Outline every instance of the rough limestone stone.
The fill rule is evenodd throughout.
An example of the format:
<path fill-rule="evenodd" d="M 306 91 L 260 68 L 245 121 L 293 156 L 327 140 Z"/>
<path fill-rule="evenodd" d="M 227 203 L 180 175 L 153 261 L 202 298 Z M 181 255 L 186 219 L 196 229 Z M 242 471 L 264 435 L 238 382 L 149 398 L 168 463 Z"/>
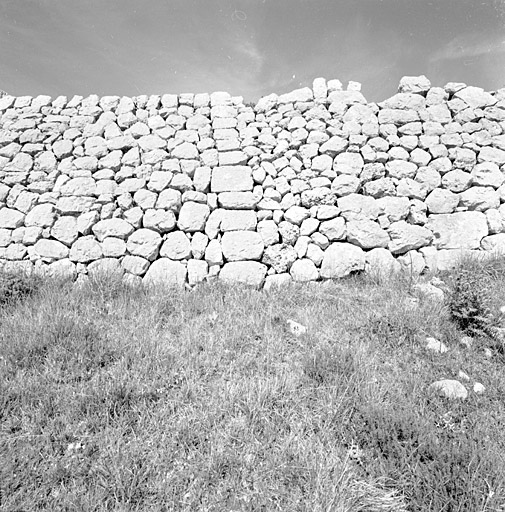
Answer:
<path fill-rule="evenodd" d="M 130 223 L 125 220 L 117 218 L 113 218 L 100 221 L 91 228 L 93 232 L 99 241 L 103 241 L 107 237 L 114 237 L 118 238 L 125 239 L 134 231 L 134 227 Z"/>
<path fill-rule="evenodd" d="M 171 231 L 175 228 L 176 222 L 175 213 L 169 210 L 157 209 L 149 209 L 145 211 L 142 222 L 144 228 L 150 229 L 161 233 L 165 233 Z"/>
<path fill-rule="evenodd" d="M 283 273 L 288 271 L 297 258 L 297 254 L 293 246 L 286 244 L 275 244 L 266 248 L 263 254 L 262 262 L 271 267 L 278 273 Z"/>
<path fill-rule="evenodd" d="M 269 246 L 278 242 L 279 240 L 279 231 L 276 223 L 272 220 L 263 220 L 258 223 L 257 227 L 257 231 L 260 235 L 262 239 L 265 246 Z"/>
<path fill-rule="evenodd" d="M 390 222 L 394 222 L 404 220 L 408 217 L 410 210 L 410 202 L 408 198 L 404 197 L 381 197 L 383 198 L 378 198 L 376 203 L 380 209 L 381 213 L 385 215 Z"/>
<path fill-rule="evenodd" d="M 365 252 L 360 248 L 348 243 L 339 243 L 337 242 L 330 245 L 325 251 L 320 273 L 323 278 L 331 279 L 344 277 L 354 272 L 364 270 L 365 266 Z"/>
<path fill-rule="evenodd" d="M 399 272 L 401 269 L 401 265 L 393 256 L 390 251 L 384 248 L 376 248 L 366 252 L 365 272 L 373 275 L 388 276 L 389 274 Z"/>
<path fill-rule="evenodd" d="M 126 245 L 125 241 L 118 238 L 112 237 L 108 237 L 102 242 L 102 246 L 103 256 L 107 258 L 109 257 L 114 258 L 120 258 L 126 254 Z"/>
<path fill-rule="evenodd" d="M 383 248 L 387 247 L 390 241 L 390 238 L 387 232 L 380 227 L 379 224 L 371 220 L 363 219 L 365 220 L 349 221 L 346 226 L 347 241 L 354 244 L 363 249 Z"/>
<path fill-rule="evenodd" d="M 173 261 L 167 258 L 160 258 L 152 263 L 146 273 L 143 279 L 143 283 L 147 285 L 160 285 L 170 287 L 183 287 L 186 281 L 187 269 L 183 264 L 177 261 Z"/>
<path fill-rule="evenodd" d="M 62 259 L 67 257 L 69 253 L 69 249 L 65 245 L 58 241 L 45 239 L 41 239 L 33 246 L 34 254 L 40 258 L 52 260 L 57 260 Z"/>
<path fill-rule="evenodd" d="M 123 270 L 118 259 L 112 258 L 103 258 L 93 262 L 88 265 L 88 274 L 92 277 L 107 275 L 117 275 L 121 276 L 123 274 Z"/>
<path fill-rule="evenodd" d="M 173 260 L 189 259 L 191 255 L 191 243 L 187 236 L 181 231 L 175 231 L 166 235 L 165 240 L 160 250 L 160 256 L 169 258 Z"/>
<path fill-rule="evenodd" d="M 424 94 L 428 92 L 431 87 L 431 82 L 426 76 L 422 75 L 420 76 L 404 76 L 400 81 L 398 89 L 398 92 L 403 93 L 407 93 Z"/>
<path fill-rule="evenodd" d="M 328 240 L 333 241 L 344 240 L 346 235 L 346 223 L 344 218 L 340 217 L 337 217 L 330 220 L 322 222 L 319 226 L 319 233 L 320 233 L 327 237 Z"/>
<path fill-rule="evenodd" d="M 484 237 L 481 242 L 481 248 L 487 251 L 494 251 L 505 255 L 505 233 L 499 233 Z"/>
<path fill-rule="evenodd" d="M 249 210 L 230 210 L 220 209 L 213 212 L 219 212 L 220 222 L 220 228 L 222 232 L 242 230 L 252 231 L 256 230 L 257 222 L 257 217 L 256 212 Z"/>
<path fill-rule="evenodd" d="M 372 197 L 367 196 L 363 196 L 359 194 L 351 194 L 346 196 L 339 198 L 337 203 L 339 208 L 341 209 L 341 214 L 347 221 L 354 220 L 370 219 L 373 220 L 377 219 L 380 212 L 380 208 L 377 202 L 377 200 Z"/>
<path fill-rule="evenodd" d="M 440 188 L 436 188 L 426 197 L 425 202 L 429 213 L 436 214 L 445 214 L 454 212 L 459 202 L 459 196 L 448 190 Z"/>
<path fill-rule="evenodd" d="M 4 207 L 0 209 L 0 228 L 15 229 L 23 225 L 25 217 L 25 215 L 17 210 Z"/>
<path fill-rule="evenodd" d="M 186 232 L 192 232 L 203 231 L 206 221 L 210 214 L 210 209 L 208 205 L 189 201 L 183 204 L 179 214 L 178 222 L 177 224 L 179 229 Z"/>
<path fill-rule="evenodd" d="M 66 182 L 61 188 L 60 193 L 65 196 L 92 196 L 96 194 L 96 183 L 93 178 L 77 177 L 78 178 L 73 178 Z"/>
<path fill-rule="evenodd" d="M 194 259 L 189 259 L 187 265 L 188 281 L 189 285 L 193 286 L 204 281 L 208 274 L 208 265 L 206 261 Z"/>
<path fill-rule="evenodd" d="M 69 255 L 69 259 L 74 262 L 85 263 L 101 258 L 103 254 L 102 249 L 100 245 L 93 235 L 88 235 L 77 239 L 72 245 Z"/>
<path fill-rule="evenodd" d="M 301 258 L 303 259 L 296 260 L 291 267 L 290 272 L 293 281 L 298 282 L 302 282 L 317 281 L 319 277 L 319 272 L 312 260 L 305 258 Z"/>
<path fill-rule="evenodd" d="M 472 86 L 468 86 L 455 93 L 454 97 L 463 100 L 470 108 L 476 109 L 494 105 L 497 101 L 490 93 L 486 92 L 481 88 Z"/>
<path fill-rule="evenodd" d="M 400 254 L 429 245 L 433 239 L 433 235 L 431 231 L 423 227 L 410 224 L 407 222 L 402 220 L 391 224 L 387 230 L 392 241 L 388 245 L 388 249 L 394 254 Z"/>
<path fill-rule="evenodd" d="M 210 187 L 212 192 L 216 193 L 225 192 L 239 192 L 252 191 L 254 184 L 252 176 L 252 172 L 250 168 L 246 166 L 226 166 L 224 167 L 216 167 L 212 170 L 211 183 Z"/>
<path fill-rule="evenodd" d="M 55 217 L 54 206 L 49 203 L 43 203 L 35 206 L 28 212 L 24 220 L 25 227 L 26 226 L 50 227 L 54 223 Z M 0 212 L 0 220 L 2 217 L 1 210 Z"/>
<path fill-rule="evenodd" d="M 130 255 L 126 255 L 121 261 L 121 265 L 124 271 L 137 276 L 141 276 L 145 274 L 150 265 L 149 261 L 147 259 L 137 256 Z"/>
<path fill-rule="evenodd" d="M 286 210 L 284 214 L 284 219 L 289 222 L 296 225 L 300 226 L 302 222 L 310 216 L 309 210 L 303 207 L 297 206 L 293 206 Z"/>
<path fill-rule="evenodd" d="M 62 216 L 57 219 L 51 229 L 51 236 L 57 240 L 68 246 L 69 246 L 78 238 L 77 220 L 75 217 L 69 216 Z"/>
<path fill-rule="evenodd" d="M 474 211 L 458 212 L 451 214 L 431 215 L 428 220 L 426 227 L 434 234 L 434 244 L 437 249 L 476 249 L 480 247 L 481 240 L 488 235 L 488 229 L 486 217 L 483 213 Z"/>
<path fill-rule="evenodd" d="M 152 230 L 143 228 L 135 231 L 128 237 L 126 247 L 130 255 L 139 256 L 148 260 L 148 261 L 152 261 L 157 257 L 159 248 L 162 242 L 160 234 Z"/>
<path fill-rule="evenodd" d="M 505 164 L 505 151 L 500 149 L 489 147 L 483 147 L 480 151 L 478 157 L 478 162 L 491 162 L 501 166 Z"/>
<path fill-rule="evenodd" d="M 500 205 L 500 197 L 498 192 L 492 187 L 473 186 L 460 194 L 460 205 L 469 209 L 482 212 L 491 209 L 497 209 Z"/>
<path fill-rule="evenodd" d="M 291 275 L 287 273 L 277 274 L 267 275 L 265 279 L 264 286 L 263 290 L 268 291 L 278 289 L 284 286 L 289 285 L 292 281 Z"/>
<path fill-rule="evenodd" d="M 219 279 L 231 284 L 243 284 L 255 287 L 260 287 L 265 279 L 267 268 L 265 265 L 255 261 L 236 261 L 227 263 L 224 265 L 219 274 Z"/>
<path fill-rule="evenodd" d="M 258 260 L 262 257 L 264 249 L 263 239 L 259 233 L 248 231 L 230 231 L 224 233 L 221 240 L 221 245 L 224 257 L 229 261 L 254 260 Z"/>
<path fill-rule="evenodd" d="M 492 162 L 484 162 L 476 165 L 471 172 L 472 184 L 477 186 L 492 187 L 496 189 L 500 187 L 505 181 L 505 175 L 501 171 L 498 165 Z"/>

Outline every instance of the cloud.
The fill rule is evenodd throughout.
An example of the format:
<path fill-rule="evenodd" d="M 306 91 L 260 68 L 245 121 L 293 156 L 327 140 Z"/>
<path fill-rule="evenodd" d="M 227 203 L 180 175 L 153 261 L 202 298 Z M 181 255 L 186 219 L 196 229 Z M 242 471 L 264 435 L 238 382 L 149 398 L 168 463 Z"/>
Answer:
<path fill-rule="evenodd" d="M 430 58 L 430 63 L 435 63 L 449 60 L 470 59 L 476 57 L 492 54 L 498 54 L 505 53 L 505 38 L 503 34 L 483 39 L 482 33 L 460 35 L 450 41 L 438 51 L 433 54 Z"/>

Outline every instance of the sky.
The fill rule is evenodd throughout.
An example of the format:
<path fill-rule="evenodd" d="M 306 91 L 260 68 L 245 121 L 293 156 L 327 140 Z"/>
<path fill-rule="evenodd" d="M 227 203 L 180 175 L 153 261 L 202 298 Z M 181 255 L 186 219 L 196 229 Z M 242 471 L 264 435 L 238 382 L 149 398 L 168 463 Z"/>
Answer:
<path fill-rule="evenodd" d="M 312 84 L 314 77 L 339 78 L 346 85 L 349 80 L 362 82 L 362 92 L 369 101 L 380 101 L 394 95 L 402 76 L 425 74 L 437 87 L 453 80 L 493 90 L 505 87 L 505 0 L 0 0 L 0 89 L 16 96 L 27 95 L 127 95 L 225 91 L 251 102 L 273 92 L 279 94 Z"/>

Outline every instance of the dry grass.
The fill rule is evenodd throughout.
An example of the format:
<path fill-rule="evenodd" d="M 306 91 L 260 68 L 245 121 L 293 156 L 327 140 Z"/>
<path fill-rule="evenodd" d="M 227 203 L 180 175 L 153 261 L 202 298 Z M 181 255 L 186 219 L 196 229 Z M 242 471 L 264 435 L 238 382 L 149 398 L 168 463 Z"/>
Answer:
<path fill-rule="evenodd" d="M 129 288 L 112 278 L 99 278 L 82 287 L 49 281 L 31 291 L 29 279 L 23 293 L 11 294 L 0 309 L 0 483 L 0 511 L 62 510 L 69 511 L 335 511 L 342 512 L 443 511 L 494 512 L 505 510 L 504 359 L 492 340 L 482 335 L 469 350 L 457 343 L 462 333 L 451 318 L 448 307 L 419 296 L 419 307 L 411 307 L 412 280 L 407 278 L 372 279 L 359 276 L 326 285 L 291 286 L 270 293 L 211 284 L 189 291 Z M 430 383 L 439 378 L 455 378 L 460 369 L 487 387 L 484 396 L 471 393 L 465 402 L 447 401 L 427 391 Z M 487 287 L 493 298 L 490 311 L 505 303 L 504 276 L 494 271 Z M 423 348 L 425 336 L 437 337 L 451 348 L 445 355 L 433 355 Z M 309 328 L 300 338 L 290 333 L 286 320 L 291 318 Z M 486 346 L 495 350 L 493 358 L 485 357 Z M 489 275 L 489 265 L 475 269 Z M 453 274 L 442 277 L 450 284 Z"/>

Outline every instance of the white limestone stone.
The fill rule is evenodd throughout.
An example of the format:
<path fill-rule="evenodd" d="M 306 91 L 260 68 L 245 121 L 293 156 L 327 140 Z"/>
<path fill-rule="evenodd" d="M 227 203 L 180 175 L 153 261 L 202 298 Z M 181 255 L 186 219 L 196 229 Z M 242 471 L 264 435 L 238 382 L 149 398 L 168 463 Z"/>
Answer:
<path fill-rule="evenodd" d="M 265 279 L 267 268 L 266 266 L 256 261 L 233 261 L 225 264 L 222 268 L 219 274 L 219 279 L 231 284 L 243 284 L 255 287 L 260 287 Z"/>
<path fill-rule="evenodd" d="M 162 238 L 158 232 L 146 228 L 142 228 L 133 232 L 128 238 L 126 245 L 128 252 L 132 255 L 139 256 L 148 260 L 153 261 L 157 257 L 159 248 L 162 242 Z"/>
<path fill-rule="evenodd" d="M 124 240 L 118 238 L 112 237 L 106 237 L 101 244 L 102 248 L 103 256 L 106 258 L 120 258 L 126 254 L 126 244 Z"/>
<path fill-rule="evenodd" d="M 151 263 L 146 259 L 139 256 L 127 255 L 121 260 L 121 265 L 124 270 L 129 273 L 137 276 L 141 276 L 145 274 Z"/>
<path fill-rule="evenodd" d="M 505 181 L 505 176 L 502 172 L 497 164 L 493 162 L 484 162 L 476 165 L 471 172 L 472 184 L 476 186 L 492 187 L 496 189 L 500 187 Z"/>
<path fill-rule="evenodd" d="M 37 257 L 50 260 L 57 260 L 62 259 L 67 257 L 69 253 L 69 249 L 62 243 L 56 240 L 40 239 L 36 243 L 33 247 L 34 253 Z"/>
<path fill-rule="evenodd" d="M 426 226 L 434 235 L 434 244 L 437 249 L 475 249 L 480 247 L 481 240 L 488 235 L 488 229 L 486 217 L 483 213 L 475 211 L 469 211 L 467 212 L 458 212 L 450 214 L 431 215 Z"/>
<path fill-rule="evenodd" d="M 318 229 L 319 233 L 323 234 L 327 239 L 331 241 L 344 240 L 346 236 L 346 223 L 344 218 L 340 217 L 337 217 L 327 221 L 321 222 Z"/>
<path fill-rule="evenodd" d="M 183 287 L 186 281 L 187 272 L 187 268 L 180 262 L 165 258 L 160 258 L 152 263 L 146 273 L 143 279 L 143 283 L 147 285 L 160 285 L 168 287 Z"/>
<path fill-rule="evenodd" d="M 271 267 L 278 273 L 283 273 L 288 271 L 291 266 L 297 259 L 297 254 L 293 246 L 286 244 L 274 244 L 266 248 L 263 254 L 262 262 Z"/>
<path fill-rule="evenodd" d="M 173 260 L 189 259 L 191 255 L 191 243 L 187 236 L 181 231 L 174 231 L 165 236 L 165 240 L 160 250 L 160 256 L 169 258 Z"/>
<path fill-rule="evenodd" d="M 500 205 L 500 197 L 498 192 L 492 187 L 477 186 L 473 186 L 460 194 L 460 206 L 466 207 L 470 210 L 480 211 L 481 212 L 490 209 L 497 209 Z"/>
<path fill-rule="evenodd" d="M 430 192 L 424 201 L 430 214 L 448 214 L 454 212 L 459 203 L 459 196 L 449 190 L 441 188 L 437 188 Z"/>
<path fill-rule="evenodd" d="M 143 227 L 149 229 L 156 231 L 160 233 L 165 233 L 173 230 L 176 224 L 176 220 L 174 212 L 170 210 L 158 209 L 149 209 L 145 211 L 143 216 L 142 223 Z"/>
<path fill-rule="evenodd" d="M 429 79 L 423 75 L 418 76 L 405 76 L 401 78 L 398 89 L 398 92 L 403 93 L 408 93 L 423 94 L 428 92 L 431 87 L 431 83 Z"/>
<path fill-rule="evenodd" d="M 98 221 L 92 228 L 93 232 L 99 241 L 103 241 L 103 239 L 110 236 L 125 239 L 134 231 L 134 227 L 130 223 L 123 219 L 115 218 Z"/>
<path fill-rule="evenodd" d="M 319 277 L 319 272 L 314 263 L 311 259 L 306 258 L 302 258 L 295 261 L 292 265 L 290 269 L 290 274 L 294 282 L 302 282 L 317 281 Z"/>
<path fill-rule="evenodd" d="M 373 275 L 377 275 L 380 277 L 387 277 L 392 273 L 396 273 L 400 271 L 401 267 L 400 263 L 394 258 L 390 251 L 384 248 L 375 248 L 366 252 L 366 256 L 365 272 Z"/>
<path fill-rule="evenodd" d="M 393 254 L 400 254 L 429 245 L 433 239 L 433 235 L 431 231 L 423 227 L 411 224 L 402 220 L 391 224 L 387 231 L 391 239 L 388 248 Z"/>
<path fill-rule="evenodd" d="M 177 224 L 179 229 L 186 232 L 192 232 L 203 231 L 206 221 L 210 214 L 210 209 L 208 205 L 189 201 L 183 204 L 181 210 L 180 210 Z"/>
<path fill-rule="evenodd" d="M 364 270 L 365 266 L 365 252 L 360 248 L 352 244 L 335 242 L 333 243 L 325 250 L 320 272 L 321 277 L 329 279 L 341 278 L 354 272 Z"/>
<path fill-rule="evenodd" d="M 4 207 L 0 209 L 0 228 L 14 229 L 19 227 L 23 225 L 25 217 L 25 215 L 19 211 L 14 209 Z"/>
<path fill-rule="evenodd" d="M 60 216 L 55 222 L 51 229 L 51 236 L 57 240 L 68 246 L 69 246 L 78 238 L 77 219 L 72 216 Z"/>
<path fill-rule="evenodd" d="M 69 255 L 69 259 L 74 262 L 85 263 L 101 258 L 103 254 L 101 246 L 93 235 L 88 235 L 77 239 L 72 245 Z"/>
<path fill-rule="evenodd" d="M 254 183 L 252 177 L 252 172 L 250 168 L 245 166 L 228 166 L 224 167 L 217 167 L 212 170 L 211 185 L 211 192 L 219 193 L 220 192 L 237 192 L 252 191 Z"/>
<path fill-rule="evenodd" d="M 346 225 L 346 237 L 347 241 L 364 249 L 384 248 L 388 246 L 390 238 L 387 232 L 381 228 L 377 222 L 366 219 L 361 220 L 351 220 Z"/>
<path fill-rule="evenodd" d="M 259 260 L 263 254 L 264 248 L 263 239 L 259 233 L 248 231 L 230 231 L 224 233 L 221 240 L 221 245 L 224 257 L 229 261 L 252 260 Z"/>
<path fill-rule="evenodd" d="M 206 261 L 194 259 L 189 259 L 187 265 L 187 273 L 188 281 L 189 285 L 193 286 L 204 281 L 208 274 L 208 265 Z"/>
<path fill-rule="evenodd" d="M 213 212 L 219 212 L 220 222 L 219 227 L 222 232 L 231 231 L 255 231 L 257 224 L 257 217 L 256 212 L 249 210 L 230 210 L 220 209 Z"/>

